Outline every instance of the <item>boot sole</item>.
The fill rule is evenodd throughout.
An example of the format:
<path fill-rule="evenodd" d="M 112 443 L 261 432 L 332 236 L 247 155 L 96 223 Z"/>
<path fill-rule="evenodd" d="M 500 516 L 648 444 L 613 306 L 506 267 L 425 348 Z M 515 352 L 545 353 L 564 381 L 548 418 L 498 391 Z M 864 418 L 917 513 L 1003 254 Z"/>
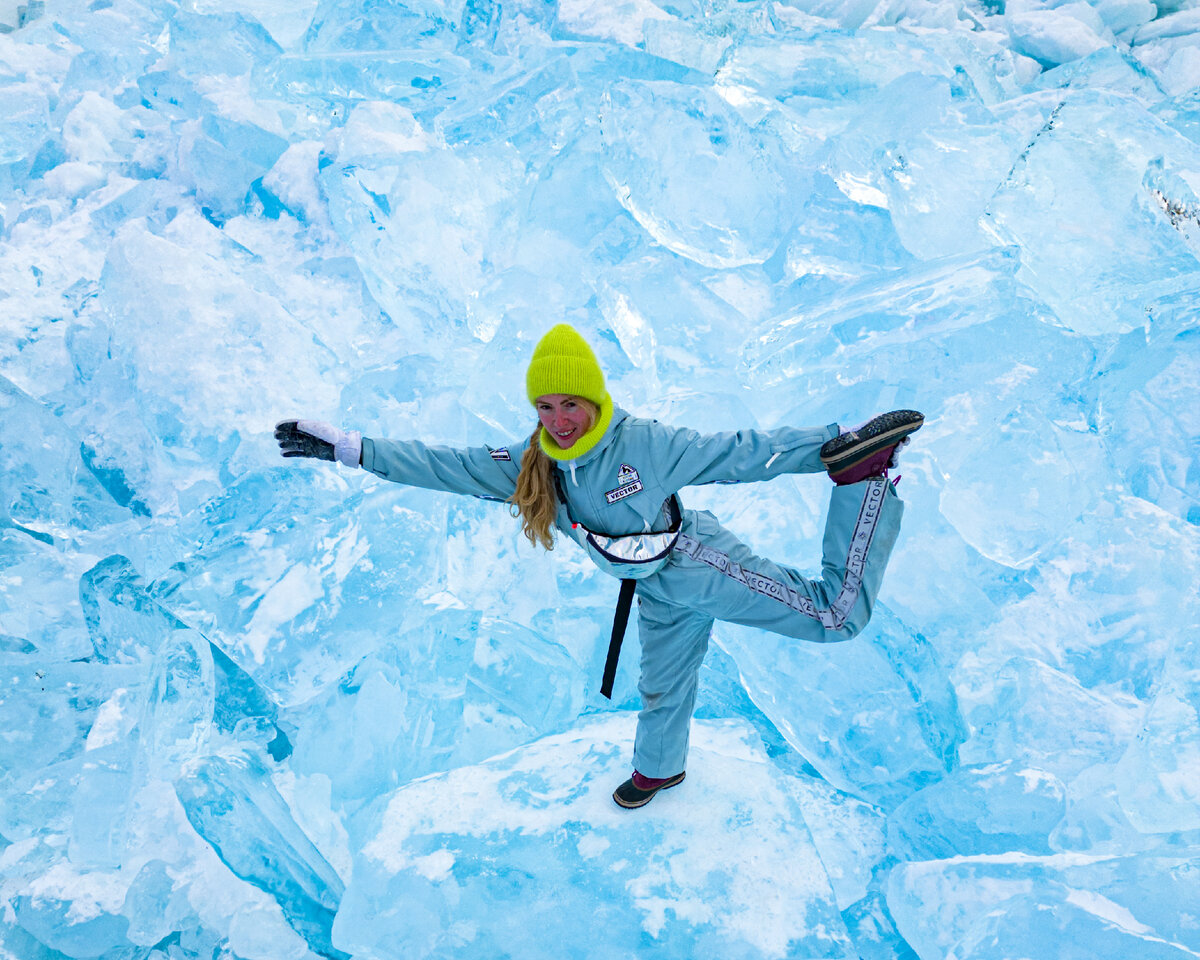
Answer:
<path fill-rule="evenodd" d="M 622 799 L 619 795 L 621 788 L 613 792 L 613 799 L 620 806 L 627 809 L 634 809 L 646 805 L 659 792 L 672 787 L 682 782 L 687 774 L 681 773 L 651 791 L 640 791 L 635 785 L 633 789 L 645 795 L 635 800 L 629 801 Z M 632 785 L 632 781 L 626 782 Z"/>
<path fill-rule="evenodd" d="M 898 410 L 882 414 L 872 419 L 857 430 L 843 434 L 826 442 L 820 450 L 820 460 L 830 473 L 840 472 L 856 465 L 885 447 L 897 444 L 906 437 L 921 428 L 925 417 L 915 410 Z"/>

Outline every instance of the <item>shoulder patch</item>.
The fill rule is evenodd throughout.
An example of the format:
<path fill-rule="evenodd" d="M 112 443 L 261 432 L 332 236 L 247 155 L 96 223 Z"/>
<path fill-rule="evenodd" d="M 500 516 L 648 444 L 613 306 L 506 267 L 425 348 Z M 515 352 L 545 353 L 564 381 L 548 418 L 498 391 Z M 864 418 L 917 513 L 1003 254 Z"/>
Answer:
<path fill-rule="evenodd" d="M 495 448 L 495 449 L 488 447 L 491 458 L 495 461 L 511 461 L 512 459 L 510 454 L 507 448 Z"/>

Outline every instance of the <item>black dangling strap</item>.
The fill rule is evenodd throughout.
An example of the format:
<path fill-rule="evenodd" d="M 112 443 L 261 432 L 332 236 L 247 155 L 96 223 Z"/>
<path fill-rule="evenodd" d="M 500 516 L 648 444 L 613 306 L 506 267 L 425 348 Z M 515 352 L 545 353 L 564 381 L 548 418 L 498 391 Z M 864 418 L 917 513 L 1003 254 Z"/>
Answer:
<path fill-rule="evenodd" d="M 628 620 L 637 581 L 633 579 L 622 579 L 617 605 L 615 612 L 611 637 L 602 681 L 601 692 L 603 696 L 611 700 L 620 651 Z"/>

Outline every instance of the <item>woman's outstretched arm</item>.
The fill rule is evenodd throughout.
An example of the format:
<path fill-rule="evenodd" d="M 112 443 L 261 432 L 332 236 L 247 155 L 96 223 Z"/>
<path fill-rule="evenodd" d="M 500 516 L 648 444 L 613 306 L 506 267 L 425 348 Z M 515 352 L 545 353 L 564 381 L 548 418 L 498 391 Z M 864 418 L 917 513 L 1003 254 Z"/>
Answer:
<path fill-rule="evenodd" d="M 512 449 L 501 447 L 456 448 L 425 444 L 421 442 L 363 438 L 356 432 L 347 433 L 327 423 L 305 420 L 285 420 L 276 425 L 275 434 L 284 458 L 306 457 L 339 462 L 347 466 L 361 467 L 387 480 L 433 490 L 505 500 L 514 492 L 524 443 Z"/>
<path fill-rule="evenodd" d="M 361 466 L 387 480 L 434 490 L 506 500 L 514 494 L 524 444 L 513 448 L 502 447 L 496 448 L 486 447 L 457 448 L 440 445 L 428 445 L 422 442 L 364 438 L 362 444 Z"/>
<path fill-rule="evenodd" d="M 819 458 L 820 446 L 839 433 L 837 425 L 809 428 L 786 427 L 768 431 L 746 430 L 725 433 L 703 434 L 693 430 L 672 428 L 656 422 L 643 422 L 638 425 L 644 433 L 643 441 L 654 453 L 664 488 L 671 493 L 687 485 L 727 482 L 750 482 L 768 480 L 786 473 L 817 473 L 825 470 Z"/>

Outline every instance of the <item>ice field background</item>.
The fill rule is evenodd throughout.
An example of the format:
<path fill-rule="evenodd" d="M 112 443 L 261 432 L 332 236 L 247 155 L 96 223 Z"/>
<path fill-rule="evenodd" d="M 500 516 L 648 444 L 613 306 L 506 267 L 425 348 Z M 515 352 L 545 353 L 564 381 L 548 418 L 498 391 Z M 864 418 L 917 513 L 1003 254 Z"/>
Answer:
<path fill-rule="evenodd" d="M 0 231 L 0 957 L 127 960 L 454 957 L 837 958 L 1175 960 L 1200 956 L 1200 403 L 1200 8 L 1191 0 L 411 0 L 50 0 L 0 12 Z M 611 705 L 597 691 L 617 587 L 570 546 L 535 553 L 502 506 L 401 487 L 329 464 L 281 462 L 270 434 L 275 420 L 300 414 L 378 435 L 459 444 L 508 443 L 533 429 L 522 376 L 534 342 L 563 319 L 594 342 L 616 401 L 634 413 L 704 430 L 855 422 L 888 407 L 917 406 L 929 418 L 902 460 L 906 522 L 871 627 L 850 643 L 819 647 L 720 623 L 704 670 L 687 781 L 637 813 L 617 810 L 608 794 L 628 774 L 637 701 L 633 628 Z M 811 476 L 683 491 L 763 553 L 816 573 L 827 480 Z"/>

